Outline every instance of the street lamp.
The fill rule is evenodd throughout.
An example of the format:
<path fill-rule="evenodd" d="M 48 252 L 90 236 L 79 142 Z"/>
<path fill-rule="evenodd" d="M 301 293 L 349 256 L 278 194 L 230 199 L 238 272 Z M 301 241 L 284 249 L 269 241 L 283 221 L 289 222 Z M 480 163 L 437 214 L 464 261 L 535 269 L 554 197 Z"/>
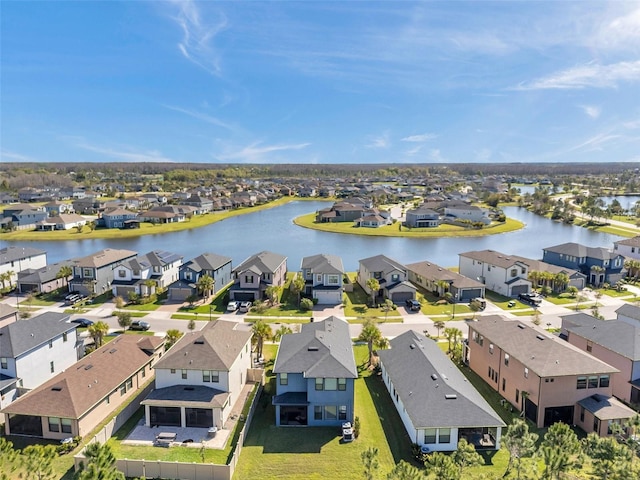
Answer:
<path fill-rule="evenodd" d="M 211 303 L 209 306 L 209 321 L 213 320 L 212 319 L 212 312 L 213 306 Z"/>

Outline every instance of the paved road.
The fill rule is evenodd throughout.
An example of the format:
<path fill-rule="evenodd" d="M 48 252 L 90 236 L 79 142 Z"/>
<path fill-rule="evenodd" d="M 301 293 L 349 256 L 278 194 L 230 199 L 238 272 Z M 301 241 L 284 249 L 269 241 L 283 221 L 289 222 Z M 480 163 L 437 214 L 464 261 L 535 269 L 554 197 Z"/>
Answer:
<path fill-rule="evenodd" d="M 460 328 L 465 336 L 467 332 L 466 323 L 471 320 L 472 314 L 456 315 L 455 321 L 448 315 L 427 316 L 421 313 L 407 311 L 404 307 L 399 307 L 396 314 L 402 315 L 402 322 L 381 322 L 379 326 L 384 336 L 391 338 L 411 329 L 421 332 L 427 331 L 432 335 L 437 335 L 437 330 L 434 326 L 435 321 L 445 321 L 445 327 Z M 151 324 L 151 330 L 160 335 L 170 329 L 187 330 L 188 321 L 174 319 L 170 317 L 179 310 L 180 304 L 164 305 L 159 309 L 148 313 L 143 319 Z M 576 312 L 574 302 L 563 307 L 544 300 L 538 309 L 541 328 L 559 328 L 561 324 L 561 316 Z M 604 295 L 597 299 L 595 292 L 586 289 L 581 293 L 588 298 L 582 303 L 592 305 L 597 301 L 599 313 L 607 319 L 616 318 L 615 310 L 626 302 L 622 299 Z M 116 317 L 112 316 L 116 306 L 110 302 L 91 309 L 85 313 L 72 315 L 72 318 L 84 317 L 94 321 L 104 320 L 113 331 L 120 330 Z M 514 310 L 505 311 L 489 302 L 485 311 L 476 314 L 476 319 L 489 315 L 498 314 L 514 320 L 528 322 L 533 320 L 533 316 L 518 316 Z M 344 318 L 342 306 L 328 308 L 315 307 L 314 318 L 320 320 L 332 315 Z M 237 313 L 224 313 L 219 318 L 244 324 L 250 329 L 250 322 L 255 316 Z M 60 303 L 52 306 L 39 308 L 34 314 L 49 311 L 63 312 L 67 307 Z M 350 324 L 351 337 L 357 337 L 362 329 L 362 324 Z M 196 322 L 196 329 L 200 329 L 208 322 L 208 314 L 203 314 Z M 1 301 L 15 307 L 17 301 L 21 301 L 25 298 L 12 296 Z M 633 286 L 627 286 L 630 297 L 634 294 L 640 296 L 640 288 Z M 591 313 L 591 308 L 586 308 L 585 313 Z"/>

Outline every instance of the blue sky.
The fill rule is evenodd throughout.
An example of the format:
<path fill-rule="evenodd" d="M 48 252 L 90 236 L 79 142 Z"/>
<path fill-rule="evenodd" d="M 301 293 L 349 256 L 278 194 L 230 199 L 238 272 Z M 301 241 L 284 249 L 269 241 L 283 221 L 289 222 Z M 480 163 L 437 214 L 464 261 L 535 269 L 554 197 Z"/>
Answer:
<path fill-rule="evenodd" d="M 1 66 L 0 142 L 1 162 L 82 162 L 335 163 L 582 162 L 640 161 L 640 2 L 357 2 L 190 2 L 1 1 Z"/>

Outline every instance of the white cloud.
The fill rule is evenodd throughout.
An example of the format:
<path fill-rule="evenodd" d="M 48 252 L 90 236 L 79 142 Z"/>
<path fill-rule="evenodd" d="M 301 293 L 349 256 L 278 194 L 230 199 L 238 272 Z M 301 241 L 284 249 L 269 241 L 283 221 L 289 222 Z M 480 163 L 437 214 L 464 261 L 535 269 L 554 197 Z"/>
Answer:
<path fill-rule="evenodd" d="M 185 58 L 202 68 L 211 74 L 217 76 L 221 76 L 220 56 L 212 45 L 212 41 L 217 35 L 228 27 L 227 17 L 220 12 L 218 21 L 214 23 L 208 23 L 202 20 L 201 12 L 195 2 L 191 0 L 172 0 L 171 4 L 179 10 L 172 18 L 180 27 L 183 33 L 182 40 L 176 45 Z"/>
<path fill-rule="evenodd" d="M 433 133 L 423 133 L 425 134 L 420 134 L 408 136 L 401 139 L 401 141 L 408 142 L 425 142 L 438 138 L 438 135 Z"/>
<path fill-rule="evenodd" d="M 295 151 L 304 149 L 310 145 L 310 143 L 288 144 L 265 145 L 261 145 L 261 142 L 255 142 L 238 150 L 215 155 L 219 160 L 228 161 L 239 161 L 249 163 L 261 163 L 274 160 L 270 154 L 287 151 Z"/>
<path fill-rule="evenodd" d="M 123 161 L 140 163 L 145 162 L 174 162 L 174 160 L 165 156 L 160 152 L 156 150 L 142 151 L 136 151 L 136 149 L 127 146 L 118 148 L 118 149 L 93 145 L 87 143 L 83 141 L 74 143 L 75 147 L 103 155 L 110 158 L 111 160 L 118 159 Z"/>
<path fill-rule="evenodd" d="M 217 118 L 210 115 L 186 109 L 169 105 L 163 105 L 165 108 L 185 114 L 192 117 L 217 126 L 230 130 L 234 130 L 234 128 L 229 124 Z"/>
<path fill-rule="evenodd" d="M 39 162 L 32 157 L 14 152 L 6 150 L 0 150 L 0 158 L 4 162 Z"/>
<path fill-rule="evenodd" d="M 607 132 L 605 133 L 600 133 L 594 136 L 579 144 L 572 147 L 568 150 L 569 152 L 578 150 L 593 151 L 599 151 L 603 150 L 603 145 L 622 136 L 620 135 Z"/>
<path fill-rule="evenodd" d="M 405 154 L 409 156 L 413 156 L 417 154 L 422 150 L 423 146 L 424 145 L 418 145 L 406 151 Z"/>
<path fill-rule="evenodd" d="M 640 8 L 627 13 L 623 14 L 605 22 L 601 25 L 595 37 L 598 45 L 602 47 L 632 49 L 640 45 Z M 620 2 L 620 6 L 624 8 L 624 3 Z"/>
<path fill-rule="evenodd" d="M 619 82 L 627 81 L 631 82 L 636 81 L 640 81 L 640 60 L 636 61 L 622 62 L 608 65 L 603 65 L 592 63 L 575 67 L 529 82 L 523 82 L 512 90 L 566 89 L 577 89 L 589 87 L 606 88 L 616 87 Z"/>
<path fill-rule="evenodd" d="M 388 132 L 386 132 L 381 135 L 375 136 L 368 136 L 368 143 L 364 145 L 367 148 L 389 148 L 391 145 Z"/>
<path fill-rule="evenodd" d="M 431 149 L 429 153 L 429 160 L 436 163 L 451 163 L 447 159 L 443 157 L 440 150 L 438 149 Z"/>
<path fill-rule="evenodd" d="M 581 105 L 580 107 L 584 112 L 586 115 L 593 119 L 597 119 L 600 116 L 601 112 L 601 108 L 596 106 L 588 105 Z"/>

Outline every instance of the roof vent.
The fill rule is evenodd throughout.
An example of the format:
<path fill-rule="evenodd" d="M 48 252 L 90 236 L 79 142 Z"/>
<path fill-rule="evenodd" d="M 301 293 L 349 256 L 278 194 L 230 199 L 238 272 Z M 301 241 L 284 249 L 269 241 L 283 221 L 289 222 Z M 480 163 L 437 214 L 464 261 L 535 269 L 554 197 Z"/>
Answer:
<path fill-rule="evenodd" d="M 111 354 L 115 353 L 116 351 L 117 353 L 117 349 L 113 348 L 115 349 L 112 349 L 108 352 Z"/>
<path fill-rule="evenodd" d="M 415 344 L 410 344 L 410 349 L 415 349 L 416 348 Z"/>
<path fill-rule="evenodd" d="M 518 328 L 523 329 L 527 328 L 522 324 L 518 324 Z"/>
<path fill-rule="evenodd" d="M 309 346 L 308 349 L 308 351 L 318 351 L 318 346 Z"/>
<path fill-rule="evenodd" d="M 437 374 L 433 373 L 434 374 L 431 374 L 432 381 L 433 379 L 434 381 L 438 379 L 438 378 Z"/>
<path fill-rule="evenodd" d="M 91 364 L 87 365 L 84 368 L 84 370 L 89 370 L 94 366 Z"/>
<path fill-rule="evenodd" d="M 535 336 L 537 337 L 536 338 L 542 341 L 543 340 L 545 340 L 545 337 L 543 335 L 539 334 Z"/>
<path fill-rule="evenodd" d="M 194 389 L 194 387 L 184 387 L 184 390 L 187 391 L 193 391 Z"/>
<path fill-rule="evenodd" d="M 53 391 L 61 391 L 62 389 L 62 388 L 58 386 L 55 386 L 50 389 Z"/>
<path fill-rule="evenodd" d="M 456 399 L 457 399 L 457 394 L 445 394 L 445 399 L 449 400 Z"/>
<path fill-rule="evenodd" d="M 200 338 L 194 341 L 194 345 L 195 344 L 201 345 L 204 344 L 204 340 Z"/>

